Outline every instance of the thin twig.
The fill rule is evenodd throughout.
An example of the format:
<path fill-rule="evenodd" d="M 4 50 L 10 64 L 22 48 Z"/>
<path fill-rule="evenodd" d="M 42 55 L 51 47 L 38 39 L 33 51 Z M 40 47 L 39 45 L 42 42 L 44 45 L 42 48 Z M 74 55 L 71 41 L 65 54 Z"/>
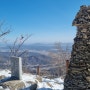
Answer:
<path fill-rule="evenodd" d="M 33 35 L 30 35 L 28 36 L 24 39 L 22 43 L 19 44 L 17 49 L 16 49 L 15 53 L 19 53 L 18 52 L 26 40 L 32 36 Z"/>

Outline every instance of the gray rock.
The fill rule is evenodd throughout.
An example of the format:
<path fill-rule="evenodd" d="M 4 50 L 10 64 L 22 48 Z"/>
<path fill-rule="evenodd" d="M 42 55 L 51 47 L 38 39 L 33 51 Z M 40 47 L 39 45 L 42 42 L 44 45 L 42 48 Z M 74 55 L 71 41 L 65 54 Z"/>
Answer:
<path fill-rule="evenodd" d="M 37 84 L 34 84 L 30 86 L 30 90 L 36 90 L 37 88 Z"/>

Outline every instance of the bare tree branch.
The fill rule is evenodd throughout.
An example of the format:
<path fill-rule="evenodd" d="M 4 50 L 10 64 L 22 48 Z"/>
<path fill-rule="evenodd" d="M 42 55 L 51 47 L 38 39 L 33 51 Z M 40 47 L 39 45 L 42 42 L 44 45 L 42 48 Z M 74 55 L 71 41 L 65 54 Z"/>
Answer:
<path fill-rule="evenodd" d="M 19 57 L 28 52 L 29 51 L 25 50 L 19 55 L 17 56 Z"/>
<path fill-rule="evenodd" d="M 10 31 L 9 29 L 8 31 L 4 32 L 1 33 L 0 36 L 1 37 L 11 32 Z"/>
<path fill-rule="evenodd" d="M 1 31 L 0 36 L 1 37 L 9 33 L 10 33 L 10 29 L 12 28 L 7 28 L 5 31 L 4 27 L 3 29 L 5 21 L 4 21 L 0 23 L 0 33 Z"/>
<path fill-rule="evenodd" d="M 19 53 L 20 49 L 25 42 L 26 41 L 32 36 L 30 35 L 28 35 L 25 37 L 22 36 L 21 38 L 16 38 L 14 42 L 13 41 L 13 45 L 11 45 L 11 46 L 7 44 L 7 41 L 3 40 L 7 46 L 10 50 L 11 55 L 16 56 L 20 56 L 26 53 L 28 51 L 26 50 L 25 50 L 21 52 L 20 51 Z M 18 41 L 19 41 L 19 42 L 18 43 Z"/>
<path fill-rule="evenodd" d="M 28 35 L 18 46 L 15 52 L 17 54 L 20 49 L 26 40 L 27 40 L 33 35 Z"/>

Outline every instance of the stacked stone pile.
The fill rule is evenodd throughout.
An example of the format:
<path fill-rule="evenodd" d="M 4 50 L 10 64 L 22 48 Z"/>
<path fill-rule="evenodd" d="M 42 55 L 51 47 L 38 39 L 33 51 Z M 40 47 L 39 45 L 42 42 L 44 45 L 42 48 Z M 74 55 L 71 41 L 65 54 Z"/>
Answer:
<path fill-rule="evenodd" d="M 72 48 L 73 48 L 72 50 L 70 63 L 67 74 L 66 75 L 64 83 L 64 90 L 90 90 L 90 6 L 86 6 L 84 5 L 80 7 L 80 9 L 75 18 L 72 25 L 76 26 L 77 28 L 77 33 L 75 38 L 74 39 L 74 44 Z"/>

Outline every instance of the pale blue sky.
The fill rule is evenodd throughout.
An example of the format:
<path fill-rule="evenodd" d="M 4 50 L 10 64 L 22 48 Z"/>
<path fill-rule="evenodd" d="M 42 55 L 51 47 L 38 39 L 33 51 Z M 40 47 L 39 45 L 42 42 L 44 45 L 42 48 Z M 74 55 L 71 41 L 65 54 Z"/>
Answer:
<path fill-rule="evenodd" d="M 19 36 L 19 35 L 24 34 L 22 35 L 29 34 L 33 34 L 31 38 L 28 41 L 28 43 L 37 43 L 37 42 L 41 43 L 45 42 L 44 43 L 48 42 L 49 43 L 53 43 L 58 41 L 61 42 L 73 42 L 73 38 L 75 37 L 76 32 L 76 28 L 74 27 L 72 27 L 72 22 L 76 14 L 80 8 L 81 5 L 90 5 L 90 0 L 0 0 L 0 20 L 5 20 L 8 26 L 12 25 L 12 31 L 7 37 L 7 38 L 12 40 Z"/>

